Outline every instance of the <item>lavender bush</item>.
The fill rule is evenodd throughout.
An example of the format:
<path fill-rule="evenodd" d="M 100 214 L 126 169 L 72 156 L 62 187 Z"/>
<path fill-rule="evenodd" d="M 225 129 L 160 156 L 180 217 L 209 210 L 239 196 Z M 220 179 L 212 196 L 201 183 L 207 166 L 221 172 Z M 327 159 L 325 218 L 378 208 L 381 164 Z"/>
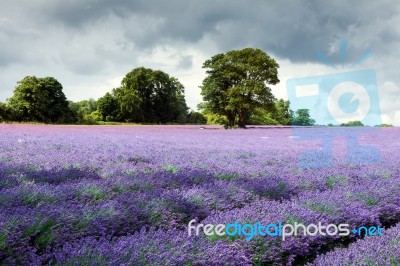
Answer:
<path fill-rule="evenodd" d="M 310 265 L 322 266 L 323 265 L 400 265 L 400 225 L 398 225 L 393 228 L 387 230 L 384 236 L 379 238 L 373 237 L 367 237 L 352 244 L 346 249 L 340 248 L 319 257 Z"/>

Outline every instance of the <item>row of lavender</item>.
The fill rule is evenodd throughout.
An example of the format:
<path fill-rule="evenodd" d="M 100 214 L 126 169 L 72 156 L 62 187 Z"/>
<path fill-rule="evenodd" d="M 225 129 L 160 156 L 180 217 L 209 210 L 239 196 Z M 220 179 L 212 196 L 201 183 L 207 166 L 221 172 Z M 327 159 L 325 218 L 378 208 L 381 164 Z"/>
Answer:
<path fill-rule="evenodd" d="M 349 240 L 332 237 L 294 237 L 282 242 L 278 238 L 258 237 L 249 242 L 242 239 L 207 237 L 189 237 L 185 231 L 188 221 L 194 218 L 209 223 L 254 222 L 304 222 L 348 223 L 355 226 L 376 224 L 390 226 L 400 221 L 400 176 L 397 167 L 400 158 L 396 157 L 397 131 L 393 129 L 382 132 L 378 141 L 364 136 L 364 142 L 372 142 L 384 148 L 383 163 L 369 167 L 345 164 L 342 147 L 344 143 L 340 138 L 337 142 L 335 168 L 323 171 L 298 169 L 297 154 L 306 147 L 319 147 L 319 141 L 296 142 L 289 129 L 233 131 L 215 130 L 200 130 L 196 128 L 138 127 L 60 127 L 3 125 L 0 137 L 1 198 L 0 205 L 0 259 L 7 264 L 85 264 L 89 262 L 144 265 L 165 263 L 179 265 L 187 263 L 195 265 L 210 264 L 275 264 L 304 262 L 325 249 Z"/>

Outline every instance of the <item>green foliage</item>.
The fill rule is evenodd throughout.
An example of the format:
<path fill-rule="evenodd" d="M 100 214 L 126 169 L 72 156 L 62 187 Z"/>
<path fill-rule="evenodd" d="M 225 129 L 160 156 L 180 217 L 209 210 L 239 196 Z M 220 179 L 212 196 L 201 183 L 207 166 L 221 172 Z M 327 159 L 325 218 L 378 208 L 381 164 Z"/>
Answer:
<path fill-rule="evenodd" d="M 215 175 L 216 178 L 220 180 L 230 181 L 236 179 L 240 178 L 241 177 L 237 174 L 231 173 L 219 173 Z"/>
<path fill-rule="evenodd" d="M 0 249 L 5 250 L 7 247 L 7 234 L 5 233 L 0 233 Z"/>
<path fill-rule="evenodd" d="M 13 119 L 17 121 L 30 121 L 50 123 L 61 123 L 70 122 L 73 118 L 69 109 L 67 100 L 62 90 L 62 86 L 56 79 L 52 77 L 38 78 L 34 76 L 28 76 L 16 83 L 18 84 L 14 91 L 14 94 L 8 101 L 9 106 L 13 114 Z"/>
<path fill-rule="evenodd" d="M 338 175 L 328 176 L 325 182 L 326 186 L 330 189 L 332 189 L 337 186 L 346 186 L 348 183 L 348 177 L 344 176 L 343 176 Z"/>
<path fill-rule="evenodd" d="M 86 115 L 84 115 L 83 120 L 86 124 L 96 124 L 100 121 L 102 121 L 102 116 L 100 112 L 99 111 L 95 111 L 90 114 Z"/>
<path fill-rule="evenodd" d="M 246 124 L 257 125 L 289 125 L 290 123 L 291 113 L 289 101 L 287 101 L 280 99 L 274 102 L 274 106 L 268 109 L 260 107 L 256 108 L 250 112 L 249 110 L 246 115 Z M 207 120 L 207 124 L 222 124 L 226 125 L 230 123 L 225 116 L 213 113 L 208 110 L 206 106 L 208 104 L 203 102 L 197 106 L 201 111 Z M 235 123 L 239 122 L 235 118 Z"/>
<path fill-rule="evenodd" d="M 309 109 L 298 109 L 293 115 L 291 121 L 291 125 L 300 126 L 311 126 L 315 125 L 315 120 L 311 118 L 309 113 Z"/>
<path fill-rule="evenodd" d="M 246 124 L 257 125 L 277 125 L 280 123 L 271 117 L 273 116 L 272 112 L 266 110 L 262 108 L 256 108 L 249 116 L 248 120 L 247 120 Z"/>
<path fill-rule="evenodd" d="M 138 181 L 137 183 L 130 186 L 129 189 L 129 190 L 134 191 L 141 191 L 139 190 L 148 191 L 153 191 L 155 189 L 153 184 L 152 184 L 149 182 L 142 181 Z"/>
<path fill-rule="evenodd" d="M 119 107 L 120 115 L 119 120 L 128 122 L 151 123 L 186 122 L 187 108 L 184 96 L 184 87 L 177 79 L 159 70 L 155 70 L 143 67 L 139 67 L 126 74 L 119 88 L 113 90 L 113 94 Z"/>
<path fill-rule="evenodd" d="M 206 123 L 209 124 L 213 124 L 228 125 L 229 122 L 226 116 L 217 114 L 212 112 L 207 106 L 207 104 L 206 102 L 202 102 L 197 105 L 197 107 L 204 116 L 206 119 Z"/>
<path fill-rule="evenodd" d="M 94 221 L 102 217 L 111 217 L 115 214 L 115 210 L 112 206 L 108 208 L 100 209 L 101 210 L 96 210 L 84 211 L 83 215 L 79 217 L 72 221 L 72 223 L 73 227 L 77 230 L 81 230 L 88 227 Z"/>
<path fill-rule="evenodd" d="M 26 190 L 22 191 L 21 196 L 24 203 L 27 204 L 31 205 L 38 206 L 48 203 L 55 203 L 57 200 L 57 198 L 51 195 L 41 192 L 35 192 L 25 191 Z"/>
<path fill-rule="evenodd" d="M 327 203 L 321 202 L 319 203 L 307 202 L 306 205 L 309 209 L 313 211 L 322 213 L 330 215 L 335 215 L 337 212 L 338 211 L 336 207 L 332 206 Z"/>
<path fill-rule="evenodd" d="M 374 206 L 378 204 L 378 200 L 372 195 L 369 195 L 365 193 L 359 193 L 357 196 L 358 199 L 362 201 L 368 206 Z"/>
<path fill-rule="evenodd" d="M 0 122 L 7 121 L 11 121 L 12 119 L 12 113 L 9 107 L 5 104 L 0 102 Z"/>
<path fill-rule="evenodd" d="M 186 123 L 191 124 L 206 124 L 207 122 L 207 118 L 201 113 L 191 110 L 187 116 L 186 121 Z"/>
<path fill-rule="evenodd" d="M 289 101 L 286 101 L 282 99 L 280 99 L 275 102 L 275 108 L 273 112 L 272 113 L 272 119 L 273 119 L 279 123 L 277 124 L 286 125 L 290 125 L 291 116 L 290 103 Z"/>
<path fill-rule="evenodd" d="M 31 226 L 24 229 L 23 235 L 27 237 L 29 236 L 35 245 L 39 250 L 43 250 L 54 241 L 54 237 L 52 232 L 53 228 L 56 224 L 55 220 L 51 218 L 44 220 L 39 219 Z"/>
<path fill-rule="evenodd" d="M 116 99 L 112 94 L 107 92 L 103 97 L 99 98 L 97 102 L 97 106 L 98 110 L 102 117 L 103 122 L 104 121 L 117 121 L 119 113 L 118 114 L 119 108 L 119 107 L 118 103 Z"/>
<path fill-rule="evenodd" d="M 102 189 L 95 185 L 87 185 L 82 189 L 78 191 L 78 197 L 80 198 L 82 197 L 91 199 L 95 201 L 101 200 L 107 196 L 102 190 Z"/>
<path fill-rule="evenodd" d="M 362 122 L 360 121 L 350 121 L 346 123 L 342 123 L 341 126 L 348 127 L 362 127 L 364 126 Z"/>
<path fill-rule="evenodd" d="M 231 127 L 237 123 L 240 127 L 245 127 L 246 120 L 250 112 L 257 108 L 273 109 L 274 105 L 274 97 L 268 84 L 276 85 L 279 82 L 277 70 L 279 66 L 274 59 L 259 49 L 250 48 L 246 48 L 241 50 L 232 50 L 225 53 L 217 54 L 203 64 L 203 68 L 207 69 L 207 75 L 202 84 L 201 89 L 201 93 L 205 102 L 202 107 L 209 113 L 221 115 L 226 117 L 228 122 L 227 125 Z"/>
<path fill-rule="evenodd" d="M 164 168 L 163 169 L 167 171 L 172 173 L 176 173 L 179 172 L 179 168 L 173 165 L 166 165 L 162 167 Z"/>
<path fill-rule="evenodd" d="M 70 101 L 69 103 L 69 107 L 72 112 L 73 113 L 75 122 L 79 123 L 80 124 L 96 124 L 97 121 L 101 121 L 102 119 L 101 114 L 100 117 L 95 113 L 97 110 L 97 101 L 91 98 L 89 100 L 85 100 L 78 102 L 74 102 Z"/>
<path fill-rule="evenodd" d="M 387 124 L 383 123 L 385 124 L 376 125 L 375 127 L 393 127 L 393 125 L 391 124 Z"/>
<path fill-rule="evenodd" d="M 221 115 L 215 114 L 205 114 L 206 120 L 207 120 L 207 124 L 214 124 L 227 125 L 228 123 L 228 121 L 226 117 Z"/>
<path fill-rule="evenodd" d="M 285 218 L 285 223 L 290 224 L 293 226 L 295 226 L 296 222 L 298 224 L 300 223 L 305 224 L 306 222 L 300 217 L 296 215 L 288 214 Z M 300 233 L 302 231 L 301 229 Z"/>
<path fill-rule="evenodd" d="M 274 102 L 274 108 L 269 110 L 262 108 L 257 108 L 253 110 L 249 119 L 248 123 L 256 125 L 289 125 L 291 117 L 290 105 L 289 101 L 287 101 L 280 99 Z"/>

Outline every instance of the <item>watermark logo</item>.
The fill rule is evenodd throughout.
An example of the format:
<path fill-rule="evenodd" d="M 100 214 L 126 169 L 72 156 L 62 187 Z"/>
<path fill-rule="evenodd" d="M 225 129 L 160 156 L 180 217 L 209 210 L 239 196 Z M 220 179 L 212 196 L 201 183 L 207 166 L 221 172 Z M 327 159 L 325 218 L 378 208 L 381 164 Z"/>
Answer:
<path fill-rule="evenodd" d="M 313 223 L 306 225 L 296 222 L 292 224 L 279 222 L 277 223 L 271 223 L 264 225 L 260 221 L 254 224 L 242 224 L 236 221 L 236 222 L 228 224 L 195 224 L 197 220 L 193 219 L 188 223 L 188 235 L 190 236 L 194 235 L 198 236 L 202 233 L 207 236 L 215 236 L 244 237 L 248 242 L 258 235 L 264 237 L 268 236 L 271 237 L 280 237 L 284 241 L 289 237 L 298 235 L 311 236 L 321 235 L 322 236 L 347 236 L 352 233 L 359 236 L 383 236 L 383 228 L 379 226 L 368 226 L 370 227 L 362 226 L 350 230 L 349 224 L 341 224 L 337 225 L 333 224 L 324 225 L 320 222 L 316 224 Z"/>
<path fill-rule="evenodd" d="M 381 117 L 376 72 L 372 69 L 363 69 L 361 70 L 352 70 L 324 75 L 312 76 L 290 79 L 287 82 L 287 91 L 292 110 L 304 109 L 308 109 L 311 117 L 315 120 L 317 125 L 340 125 L 346 123 L 355 121 L 360 122 L 364 125 L 372 126 L 381 124 Z M 299 137 L 295 140 L 322 139 L 322 148 L 319 150 L 310 150 L 303 153 L 298 161 L 301 168 L 325 168 L 333 166 L 332 142 L 335 137 L 345 137 L 347 140 L 347 150 L 346 159 L 348 163 L 365 164 L 380 162 L 380 151 L 371 146 L 358 144 L 358 136 L 375 131 L 376 128 L 367 127 L 342 130 L 333 130 L 329 128 L 311 131 L 304 130 L 300 128 L 293 128 L 293 134 Z M 339 48 L 343 65 L 346 60 L 347 41 L 340 41 Z M 359 64 L 372 55 L 371 51 L 367 49 L 351 67 Z M 325 64 L 337 68 L 329 59 L 320 53 L 317 58 Z"/>

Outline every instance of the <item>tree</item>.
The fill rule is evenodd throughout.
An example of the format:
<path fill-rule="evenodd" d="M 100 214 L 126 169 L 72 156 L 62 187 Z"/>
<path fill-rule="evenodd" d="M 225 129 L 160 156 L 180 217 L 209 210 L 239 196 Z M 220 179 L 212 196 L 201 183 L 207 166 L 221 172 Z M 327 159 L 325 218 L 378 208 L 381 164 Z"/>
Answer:
<path fill-rule="evenodd" d="M 12 116 L 11 111 L 6 104 L 0 102 L 0 122 L 7 121 L 8 121 L 12 120 Z"/>
<path fill-rule="evenodd" d="M 33 121 L 51 123 L 62 123 L 69 119 L 70 113 L 67 100 L 62 90 L 62 86 L 56 79 L 52 77 L 38 78 L 34 76 L 28 76 L 17 83 L 18 85 L 14 91 L 14 95 L 8 100 L 9 106 L 14 114 L 17 121 Z"/>
<path fill-rule="evenodd" d="M 273 110 L 267 110 L 264 108 L 256 108 L 250 115 L 248 123 L 258 125 L 289 125 L 291 117 L 290 105 L 289 101 L 287 101 L 280 99 L 275 102 Z"/>
<path fill-rule="evenodd" d="M 311 126 L 315 125 L 315 120 L 311 118 L 309 113 L 309 109 L 298 109 L 293 115 L 292 114 L 291 125 L 302 126 Z"/>
<path fill-rule="evenodd" d="M 362 122 L 360 121 L 350 121 L 346 123 L 342 123 L 341 126 L 348 127 L 362 127 L 364 126 Z"/>
<path fill-rule="evenodd" d="M 91 98 L 89 100 L 85 100 L 77 102 L 74 102 L 70 101 L 69 103 L 69 107 L 73 114 L 75 122 L 84 124 L 88 123 L 93 125 L 94 121 L 90 115 L 95 112 L 97 111 L 97 101 Z"/>
<path fill-rule="evenodd" d="M 98 111 L 99 111 L 102 117 L 103 121 L 115 121 L 117 120 L 119 107 L 118 103 L 116 99 L 111 93 L 107 92 L 104 96 L 98 99 L 97 104 Z"/>
<path fill-rule="evenodd" d="M 182 122 L 187 114 L 187 108 L 184 96 L 184 87 L 178 80 L 159 70 L 155 70 L 143 67 L 139 67 L 126 74 L 122 81 L 121 86 L 113 91 L 113 95 L 117 101 L 119 106 L 122 120 L 133 122 L 157 123 L 178 122 Z"/>
<path fill-rule="evenodd" d="M 290 123 L 291 117 L 290 102 L 282 99 L 280 99 L 275 102 L 275 109 L 272 113 L 272 118 L 278 122 L 278 124 L 285 125 L 289 125 Z"/>
<path fill-rule="evenodd" d="M 186 123 L 193 124 L 206 124 L 207 122 L 207 121 L 206 117 L 202 114 L 198 112 L 191 110 L 188 115 L 186 121 Z"/>
<path fill-rule="evenodd" d="M 100 121 L 102 120 L 102 116 L 99 111 L 95 111 L 89 114 L 85 114 L 83 118 L 84 123 L 87 124 L 96 124 Z"/>
<path fill-rule="evenodd" d="M 237 122 L 240 127 L 245 127 L 246 119 L 249 114 L 257 108 L 272 109 L 274 105 L 274 98 L 268 85 L 274 85 L 279 82 L 277 70 L 279 66 L 276 61 L 267 54 L 259 49 L 250 48 L 246 48 L 241 50 L 234 50 L 219 54 L 214 56 L 203 64 L 203 68 L 207 69 L 206 73 L 207 75 L 202 84 L 201 89 L 201 93 L 205 102 L 205 108 L 213 113 L 225 116 L 228 121 L 228 126 L 235 125 L 237 116 L 238 118 Z"/>
<path fill-rule="evenodd" d="M 392 124 L 382 123 L 384 124 L 376 125 L 374 126 L 376 127 L 393 127 L 393 125 Z"/>

